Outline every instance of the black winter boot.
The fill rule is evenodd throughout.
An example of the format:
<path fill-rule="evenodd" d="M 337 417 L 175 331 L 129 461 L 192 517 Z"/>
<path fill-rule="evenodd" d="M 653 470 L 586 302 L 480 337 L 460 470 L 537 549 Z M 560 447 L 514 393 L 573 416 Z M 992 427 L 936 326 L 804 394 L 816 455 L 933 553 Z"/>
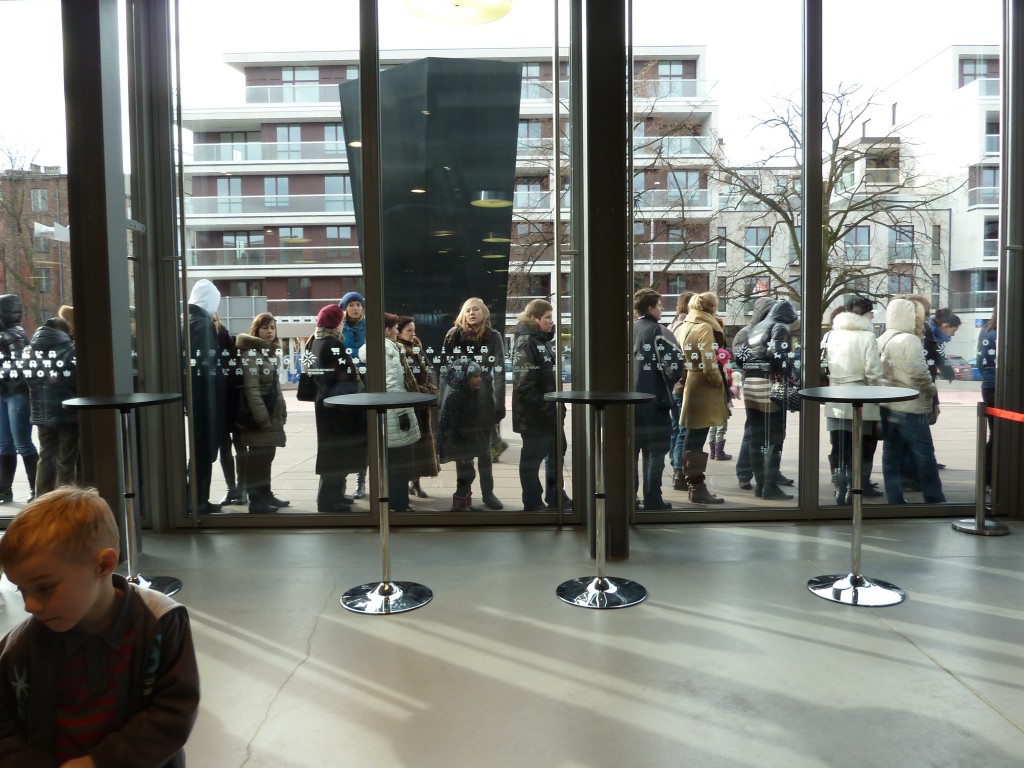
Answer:
<path fill-rule="evenodd" d="M 0 455 L 0 503 L 8 503 L 13 501 L 13 496 L 12 485 L 17 463 L 17 454 L 10 455 Z"/>
<path fill-rule="evenodd" d="M 29 495 L 27 500 L 30 501 L 35 498 L 35 483 L 38 460 L 38 453 L 21 456 L 27 476 L 29 484 Z"/>
<path fill-rule="evenodd" d="M 249 513 L 253 513 L 264 514 L 278 512 L 278 507 L 272 504 L 263 492 L 254 490 L 249 495 L 249 500 L 248 509 Z"/>
<path fill-rule="evenodd" d="M 781 463 L 781 453 L 772 452 L 764 455 L 764 484 L 762 490 L 761 497 L 766 500 L 791 500 L 794 496 L 784 492 L 779 488 L 780 479 L 779 467 Z"/>
<path fill-rule="evenodd" d="M 687 486 L 685 476 L 683 470 L 681 469 L 674 469 L 672 480 L 673 489 L 679 491 L 686 490 Z"/>
<path fill-rule="evenodd" d="M 360 499 L 365 497 L 366 493 L 366 488 L 365 484 L 366 478 L 366 473 L 364 471 L 358 473 L 357 478 L 357 487 L 352 499 Z"/>

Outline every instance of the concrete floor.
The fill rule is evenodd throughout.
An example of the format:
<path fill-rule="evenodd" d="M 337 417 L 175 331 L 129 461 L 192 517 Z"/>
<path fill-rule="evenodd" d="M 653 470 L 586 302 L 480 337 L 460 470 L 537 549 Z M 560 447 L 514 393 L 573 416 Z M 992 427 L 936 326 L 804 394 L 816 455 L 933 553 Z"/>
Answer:
<path fill-rule="evenodd" d="M 608 564 L 607 574 L 634 579 L 649 588 L 648 601 L 625 610 L 597 611 L 565 605 L 553 594 L 560 581 L 596 572 L 580 528 L 399 529 L 391 537 L 392 577 L 424 583 L 435 591 L 432 603 L 397 616 L 359 616 L 338 607 L 343 591 L 381 576 L 379 537 L 374 530 L 285 531 L 257 530 L 146 535 L 143 574 L 179 576 L 186 585 L 177 597 L 190 610 L 203 682 L 202 708 L 186 752 L 192 768 L 352 766 L 371 768 L 702 766 L 731 768 L 1020 767 L 1024 753 L 1024 608 L 1021 604 L 1024 524 L 1011 522 L 1011 536 L 984 539 L 954 532 L 947 519 L 865 523 L 863 573 L 899 584 L 909 596 L 900 606 L 872 610 L 833 604 L 806 591 L 808 577 L 849 570 L 849 524 L 699 524 L 631 529 L 632 558 Z M 0 585 L 0 630 L 5 631 L 24 617 L 19 596 L 5 580 Z"/>

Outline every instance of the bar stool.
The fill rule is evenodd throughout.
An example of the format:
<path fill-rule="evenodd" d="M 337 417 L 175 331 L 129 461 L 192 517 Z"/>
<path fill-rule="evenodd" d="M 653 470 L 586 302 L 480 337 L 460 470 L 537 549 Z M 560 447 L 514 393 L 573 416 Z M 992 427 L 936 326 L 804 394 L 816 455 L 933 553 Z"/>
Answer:
<path fill-rule="evenodd" d="M 905 591 L 890 583 L 875 579 L 869 579 L 860 573 L 863 501 L 862 496 L 862 409 L 864 403 L 882 403 L 912 400 L 918 397 L 919 391 L 904 387 L 848 385 L 818 387 L 799 390 L 798 394 L 805 399 L 817 402 L 851 403 L 853 410 L 852 525 L 852 565 L 850 573 L 845 575 L 822 575 L 809 580 L 808 589 L 817 596 L 832 601 L 855 606 L 881 607 L 901 603 L 905 598 Z"/>
<path fill-rule="evenodd" d="M 606 522 L 604 475 L 605 451 L 603 428 L 605 407 L 611 405 L 629 405 L 654 400 L 654 395 L 639 392 L 592 391 L 564 391 L 545 393 L 544 399 L 558 403 L 577 403 L 591 405 L 591 425 L 594 436 L 596 473 L 594 498 L 597 565 L 597 575 L 593 577 L 583 577 L 563 582 L 555 591 L 559 599 L 576 606 L 600 609 L 606 609 L 626 607 L 642 602 L 648 596 L 645 587 L 628 579 L 605 576 L 606 546 L 605 528 Z"/>
<path fill-rule="evenodd" d="M 168 595 L 176 594 L 182 587 L 182 581 L 173 577 L 162 576 L 147 578 L 139 573 L 135 509 L 135 496 L 131 457 L 135 452 L 133 423 L 134 409 L 180 401 L 180 393 L 131 393 L 118 395 L 77 397 L 63 400 L 64 408 L 86 410 L 118 410 L 120 414 L 121 469 L 123 474 L 124 521 L 127 543 L 128 582 Z"/>
<path fill-rule="evenodd" d="M 405 612 L 423 606 L 433 598 L 432 591 L 424 585 L 412 582 L 392 581 L 390 576 L 388 472 L 386 415 L 388 410 L 422 405 L 436 401 L 436 396 L 424 393 L 386 392 L 341 395 L 325 398 L 323 402 L 328 407 L 375 412 L 377 417 L 377 454 L 375 466 L 379 491 L 378 506 L 380 525 L 382 576 L 380 581 L 362 584 L 345 592 L 339 601 L 342 607 L 353 612 L 378 615 Z"/>

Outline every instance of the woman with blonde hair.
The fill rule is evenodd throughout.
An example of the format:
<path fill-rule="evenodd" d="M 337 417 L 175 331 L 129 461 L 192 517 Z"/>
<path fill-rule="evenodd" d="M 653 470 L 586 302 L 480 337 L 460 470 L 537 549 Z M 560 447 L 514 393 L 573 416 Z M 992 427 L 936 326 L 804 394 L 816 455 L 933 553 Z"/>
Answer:
<path fill-rule="evenodd" d="M 474 297 L 465 301 L 443 342 L 444 364 L 442 371 L 442 412 L 452 384 L 462 382 L 471 364 L 479 368 L 480 384 L 472 400 L 475 413 L 469 417 L 477 425 L 487 425 L 491 434 L 505 416 L 505 387 L 504 366 L 505 360 L 502 334 L 491 327 L 489 311 L 482 299 Z M 454 461 L 456 465 L 457 487 L 453 497 L 453 511 L 470 511 L 472 507 L 472 484 L 476 476 L 472 459 L 477 460 L 483 504 L 490 510 L 503 510 L 503 504 L 494 494 L 494 483 L 492 471 L 492 458 L 489 441 L 485 441 L 482 450 L 480 441 L 475 438 L 464 442 L 457 434 L 439 435 L 447 449 L 440 457 L 442 462 Z"/>
<path fill-rule="evenodd" d="M 691 502 L 701 504 L 718 504 L 725 501 L 709 492 L 704 481 L 709 455 L 703 450 L 710 428 L 725 423 L 729 417 L 725 382 L 718 356 L 718 350 L 724 348 L 726 341 L 720 325 L 714 314 L 718 305 L 718 296 L 710 291 L 691 296 L 688 313 L 677 334 L 679 340 L 686 373 L 679 424 L 685 428 L 683 443 L 683 471 Z"/>

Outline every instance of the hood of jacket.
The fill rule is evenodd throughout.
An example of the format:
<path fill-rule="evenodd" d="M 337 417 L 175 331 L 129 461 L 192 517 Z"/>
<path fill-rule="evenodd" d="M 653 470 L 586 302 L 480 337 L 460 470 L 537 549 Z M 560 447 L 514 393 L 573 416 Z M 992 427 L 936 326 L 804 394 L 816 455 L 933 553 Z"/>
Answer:
<path fill-rule="evenodd" d="M 19 296 L 12 294 L 0 295 L 0 322 L 6 327 L 21 323 L 23 309 L 22 302 Z"/>
<path fill-rule="evenodd" d="M 200 279 L 193 287 L 189 298 L 188 303 L 196 306 L 203 310 L 206 314 L 211 315 L 216 312 L 220 302 L 221 295 L 219 291 L 213 283 L 206 279 Z"/>
<path fill-rule="evenodd" d="M 853 312 L 846 312 L 844 311 L 836 316 L 832 323 L 832 330 L 841 331 L 863 331 L 874 332 L 874 327 L 871 318 L 866 317 Z"/>
<path fill-rule="evenodd" d="M 775 302 L 768 312 L 766 319 L 770 319 L 773 322 L 789 325 L 793 323 L 797 320 L 797 313 L 792 303 L 789 300 L 783 299 Z"/>
<path fill-rule="evenodd" d="M 66 332 L 43 325 L 36 330 L 32 338 L 30 343 L 33 349 L 39 351 L 46 351 L 55 350 L 72 344 L 72 339 Z"/>
<path fill-rule="evenodd" d="M 903 299 L 894 299 L 889 302 L 886 311 L 886 330 L 902 332 L 916 335 L 917 321 L 917 310 L 919 305 L 915 302 Z"/>
<path fill-rule="evenodd" d="M 761 322 L 768 317 L 769 313 L 777 302 L 777 300 L 769 297 L 760 297 L 755 302 L 752 309 L 751 319 L 748 325 L 752 327 Z"/>
<path fill-rule="evenodd" d="M 275 351 L 279 348 L 279 340 L 268 341 L 246 333 L 239 333 L 235 338 L 235 345 L 237 350 L 262 350 L 267 349 Z"/>

